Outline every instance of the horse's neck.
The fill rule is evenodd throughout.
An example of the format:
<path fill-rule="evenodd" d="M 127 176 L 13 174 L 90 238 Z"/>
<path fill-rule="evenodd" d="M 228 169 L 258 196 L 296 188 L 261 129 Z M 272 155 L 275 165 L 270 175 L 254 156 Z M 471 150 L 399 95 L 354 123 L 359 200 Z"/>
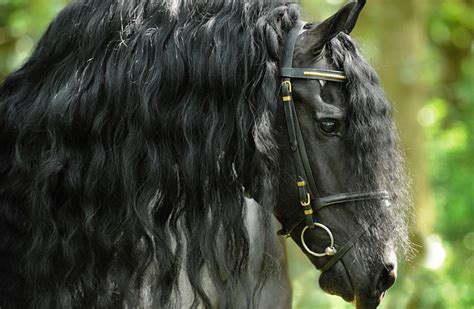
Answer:
<path fill-rule="evenodd" d="M 291 288 L 287 270 L 285 246 L 284 242 L 277 237 L 275 232 L 275 246 L 280 250 L 278 258 L 281 266 L 281 271 L 272 275 L 265 283 L 262 290 L 261 299 L 259 303 L 259 308 L 263 308 L 282 309 L 291 308 Z M 250 241 L 249 272 L 252 284 L 256 284 L 257 278 L 253 276 L 258 273 L 259 268 L 262 263 L 262 240 L 258 233 L 260 224 L 257 207 L 261 207 L 252 199 L 245 199 L 246 215 L 245 221 Z M 178 280 L 178 287 L 173 292 L 171 300 L 171 308 L 189 308 L 193 305 L 194 296 L 192 292 L 192 288 L 186 272 L 186 261 L 182 258 L 181 265 L 181 270 Z M 203 288 L 211 301 L 213 308 L 219 308 L 218 295 L 206 268 L 202 272 Z M 158 296 L 148 284 L 143 291 L 143 308 L 156 308 L 152 301 Z M 180 242 L 186 245 L 186 240 L 182 231 Z M 154 270 L 150 270 L 150 276 L 153 276 Z M 275 231 L 278 223 L 274 220 Z M 240 308 L 239 304 L 235 304 L 235 308 Z"/>
<path fill-rule="evenodd" d="M 265 283 L 262 290 L 259 303 L 259 309 L 284 309 L 291 308 L 292 298 L 290 279 L 288 273 L 286 247 L 285 240 L 277 236 L 276 231 L 281 227 L 275 217 L 273 221 L 274 238 L 271 240 L 275 242 L 275 247 L 279 250 L 278 255 L 279 271 L 272 274 Z M 262 262 L 262 240 L 259 236 L 259 227 L 261 224 L 258 219 L 257 207 L 261 207 L 252 199 L 246 199 L 246 223 L 250 239 L 250 260 L 249 267 L 252 274 L 256 274 Z"/>

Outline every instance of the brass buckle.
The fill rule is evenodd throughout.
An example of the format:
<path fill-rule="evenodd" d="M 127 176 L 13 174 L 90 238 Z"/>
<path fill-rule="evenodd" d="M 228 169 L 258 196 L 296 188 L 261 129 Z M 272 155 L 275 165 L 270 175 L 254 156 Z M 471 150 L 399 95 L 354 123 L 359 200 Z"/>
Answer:
<path fill-rule="evenodd" d="M 292 86 L 291 81 L 287 80 L 288 81 L 283 81 L 282 83 L 282 87 L 283 85 L 287 85 L 288 87 L 289 94 L 290 93 L 292 93 Z"/>
<path fill-rule="evenodd" d="M 300 201 L 300 204 L 304 207 L 310 206 L 311 201 L 310 200 L 310 195 L 311 194 L 307 193 L 307 200 L 305 201 Z"/>
<path fill-rule="evenodd" d="M 287 103 L 291 102 L 292 98 L 292 86 L 290 81 L 283 81 L 282 84 L 282 88 L 286 86 L 288 91 L 287 93 L 283 92 L 282 99 L 282 101 Z"/>

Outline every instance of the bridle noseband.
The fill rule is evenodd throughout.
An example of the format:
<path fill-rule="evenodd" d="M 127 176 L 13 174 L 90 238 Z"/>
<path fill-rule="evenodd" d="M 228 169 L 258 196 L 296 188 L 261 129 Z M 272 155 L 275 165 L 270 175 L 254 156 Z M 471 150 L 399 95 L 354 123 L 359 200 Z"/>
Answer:
<path fill-rule="evenodd" d="M 296 182 L 301 207 L 305 215 L 301 218 L 301 210 L 295 211 L 294 215 L 301 219 L 288 229 L 285 225 L 277 234 L 288 237 L 301 223 L 305 222 L 305 226 L 301 231 L 300 238 L 302 245 L 308 254 L 317 257 L 331 256 L 331 258 L 320 270 L 324 272 L 329 269 L 341 259 L 366 230 L 362 230 L 355 233 L 344 245 L 337 249 L 334 245 L 334 238 L 330 229 L 323 224 L 314 221 L 313 213 L 328 206 L 357 201 L 379 199 L 389 201 L 389 194 L 384 190 L 371 192 L 343 193 L 323 197 L 319 196 L 314 176 L 310 164 L 293 100 L 291 79 L 301 79 L 322 80 L 336 82 L 346 82 L 347 78 L 343 71 L 323 70 L 311 68 L 292 68 L 294 50 L 297 38 L 302 33 L 305 23 L 299 22 L 288 34 L 282 65 L 280 69 L 280 75 L 282 79 L 281 88 L 281 98 L 283 102 L 290 147 L 292 153 L 296 171 Z M 324 252 L 319 253 L 311 250 L 305 242 L 305 234 L 309 229 L 320 228 L 328 234 L 330 241 Z"/>

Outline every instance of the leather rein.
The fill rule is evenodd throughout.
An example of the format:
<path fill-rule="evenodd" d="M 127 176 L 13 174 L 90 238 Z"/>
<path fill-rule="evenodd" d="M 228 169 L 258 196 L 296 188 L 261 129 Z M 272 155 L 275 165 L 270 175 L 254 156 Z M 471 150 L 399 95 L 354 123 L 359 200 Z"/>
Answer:
<path fill-rule="evenodd" d="M 334 238 L 330 229 L 322 223 L 315 222 L 314 211 L 318 211 L 328 206 L 357 201 L 378 199 L 389 201 L 389 193 L 384 190 L 369 192 L 343 193 L 323 197 L 319 196 L 315 179 L 311 167 L 298 119 L 292 94 L 292 79 L 300 79 L 321 80 L 344 83 L 348 80 L 344 72 L 332 70 L 323 70 L 311 68 L 292 68 L 294 50 L 297 38 L 301 34 L 306 23 L 299 21 L 297 25 L 289 32 L 285 48 L 283 61 L 280 69 L 281 83 L 281 98 L 284 105 L 284 110 L 290 146 L 296 171 L 296 181 L 301 209 L 295 211 L 291 217 L 296 217 L 296 220 L 289 220 L 296 223 L 289 227 L 285 226 L 277 234 L 288 237 L 292 232 L 304 222 L 305 224 L 299 236 L 302 244 L 307 253 L 316 257 L 331 257 L 321 269 L 322 272 L 326 271 L 336 264 L 350 249 L 365 231 L 363 229 L 357 232 L 342 246 L 337 249 L 334 245 Z M 306 243 L 304 237 L 307 230 L 319 228 L 325 231 L 329 237 L 330 243 L 323 252 L 318 253 L 311 250 Z M 305 213 L 302 219 L 301 212 Z"/>

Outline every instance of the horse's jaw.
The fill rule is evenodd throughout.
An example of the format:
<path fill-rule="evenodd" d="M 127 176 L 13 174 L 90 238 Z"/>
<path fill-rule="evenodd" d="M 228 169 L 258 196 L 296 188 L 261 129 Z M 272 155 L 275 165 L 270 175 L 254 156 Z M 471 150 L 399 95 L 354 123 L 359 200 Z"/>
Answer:
<path fill-rule="evenodd" d="M 319 284 L 322 290 L 329 294 L 339 296 L 348 302 L 354 302 L 356 298 L 351 280 L 347 272 L 343 266 L 342 263 L 338 262 L 328 271 L 322 273 L 319 279 Z"/>

